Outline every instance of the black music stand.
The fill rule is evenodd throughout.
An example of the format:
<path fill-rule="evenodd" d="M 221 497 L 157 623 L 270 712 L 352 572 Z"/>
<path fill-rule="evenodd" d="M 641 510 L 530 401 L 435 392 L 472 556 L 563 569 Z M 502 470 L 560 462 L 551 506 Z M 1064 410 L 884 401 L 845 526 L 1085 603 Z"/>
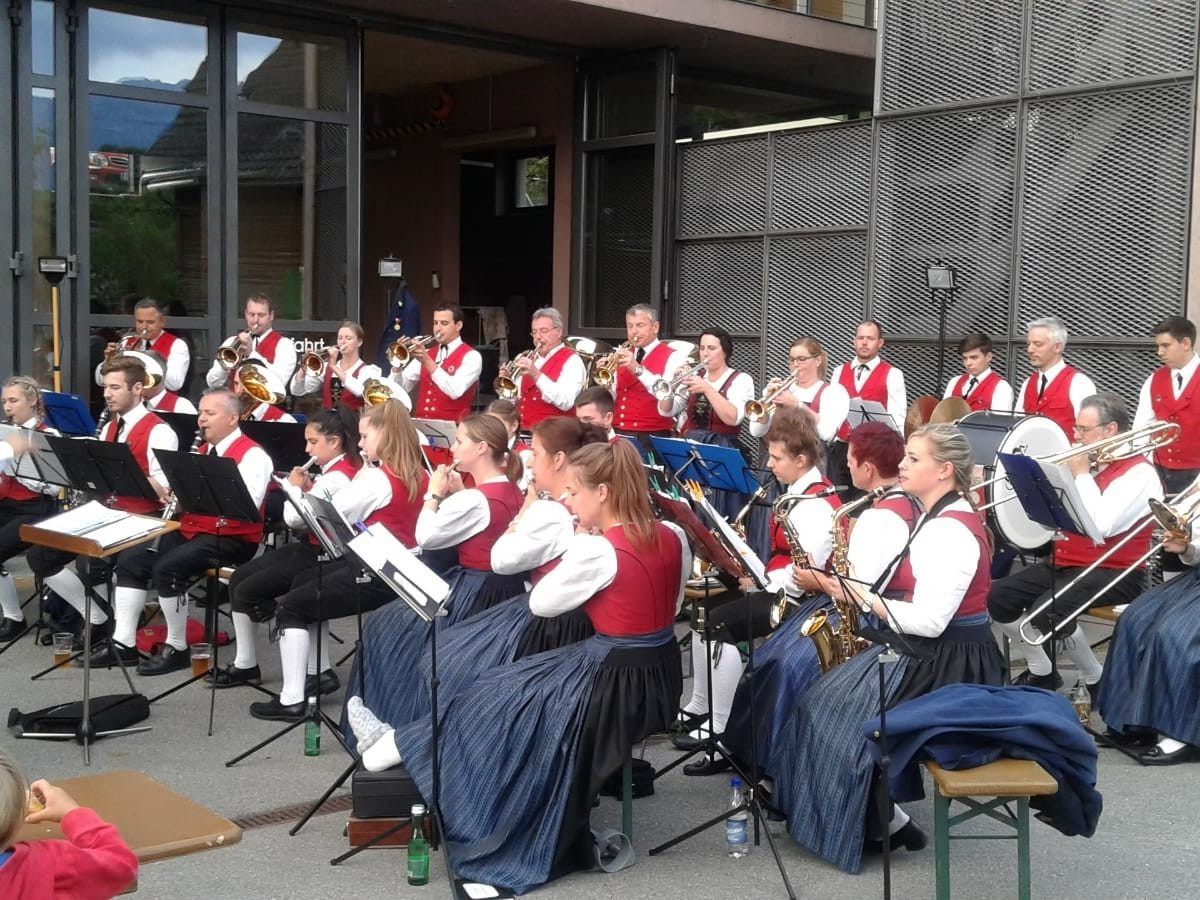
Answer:
<path fill-rule="evenodd" d="M 356 537 L 348 546 L 355 556 L 382 581 L 390 587 L 430 629 L 431 672 L 430 677 L 431 717 L 431 794 L 427 811 L 437 826 L 430 838 L 430 848 L 436 850 L 444 830 L 440 816 L 440 769 L 438 748 L 440 727 L 438 711 L 437 638 L 437 619 L 445 614 L 444 605 L 449 595 L 449 586 L 380 525 L 374 525 Z M 401 829 L 406 823 L 401 819 L 397 824 L 331 860 L 331 865 L 337 865 L 384 840 Z M 353 761 L 341 778 L 342 782 L 351 775 L 361 760 L 356 753 Z M 447 855 L 446 868 L 452 883 L 454 875 Z"/>
<path fill-rule="evenodd" d="M 259 421 L 248 419 L 240 423 L 241 432 L 260 445 L 271 458 L 275 471 L 287 472 L 294 468 L 303 466 L 310 457 L 305 449 L 305 424 L 301 422 Z"/>
<path fill-rule="evenodd" d="M 217 520 L 214 568 L 217 582 L 220 576 L 221 529 L 229 521 L 258 523 L 261 519 L 257 506 L 253 503 L 237 465 L 232 458 L 181 451 L 157 450 L 156 457 L 178 502 L 181 512 L 212 517 Z M 219 647 L 217 639 L 217 604 L 214 596 L 205 611 L 205 634 L 213 650 L 211 671 L 219 668 Z M 149 699 L 152 704 L 206 677 L 207 672 L 192 677 Z M 208 736 L 212 736 L 215 709 L 216 679 L 214 675 L 210 689 L 210 707 Z"/>
<path fill-rule="evenodd" d="M 702 746 L 675 761 L 672 766 L 677 765 L 696 753 L 704 750 L 711 758 L 717 753 L 724 757 L 743 779 L 747 788 L 742 803 L 649 850 L 647 855 L 654 856 L 725 821 L 737 813 L 748 811 L 754 823 L 754 842 L 757 847 L 761 840 L 760 835 L 765 835 L 789 898 L 795 899 L 795 893 L 769 828 L 758 796 L 759 782 L 757 743 L 757 721 L 753 688 L 750 693 L 751 757 L 748 772 L 720 745 L 712 731 L 712 712 L 711 665 L 705 665 L 709 688 L 709 737 Z M 726 550 L 725 554 L 715 553 L 709 543 L 718 543 L 713 535 L 694 514 L 685 514 L 676 504 L 687 508 L 687 513 L 693 513 L 686 503 L 673 501 L 675 520 L 708 553 L 712 553 L 717 559 L 710 559 L 714 564 L 731 563 L 736 558 Z M 752 689 L 755 672 L 753 626 L 751 604 L 746 597 L 745 606 L 748 658 L 744 677 L 749 679 Z M 736 568 L 735 580 L 743 574 L 751 575 L 761 589 L 765 586 L 749 566 L 740 561 Z M 706 451 L 725 448 L 693 444 L 692 451 L 697 458 L 702 459 Z M 712 636 L 705 612 L 704 628 L 706 642 Z M 705 503 L 701 507 L 705 514 L 715 519 L 716 513 Z M 758 489 L 756 481 L 751 490 Z"/>
<path fill-rule="evenodd" d="M 78 396 L 73 394 L 43 390 L 42 397 L 46 410 L 46 423 L 65 435 L 93 435 L 97 426 L 85 402 Z"/>
<path fill-rule="evenodd" d="M 322 549 L 317 566 L 317 600 L 318 618 L 322 609 L 323 591 L 323 571 L 328 561 L 344 558 L 346 551 L 345 544 L 353 536 L 353 532 L 330 502 L 306 493 L 298 496 L 297 492 L 284 487 L 283 491 L 285 498 L 301 517 L 310 533 L 316 537 Z M 307 716 L 285 726 L 274 734 L 226 762 L 226 767 L 232 767 L 310 720 Z M 336 722 L 323 711 L 321 702 L 320 675 L 317 671 L 316 704 L 311 720 L 327 726 L 346 752 L 354 755 L 346 743 Z M 318 624 L 316 640 L 317 659 L 320 660 L 321 630 Z M 324 802 L 324 797 L 312 811 Z"/>
<path fill-rule="evenodd" d="M 858 397 L 852 397 L 850 403 L 847 418 L 847 422 L 852 429 L 866 422 L 875 421 L 882 421 L 898 433 L 903 434 L 902 423 L 897 423 L 892 415 L 888 413 L 883 405 L 875 401 L 865 401 Z"/>

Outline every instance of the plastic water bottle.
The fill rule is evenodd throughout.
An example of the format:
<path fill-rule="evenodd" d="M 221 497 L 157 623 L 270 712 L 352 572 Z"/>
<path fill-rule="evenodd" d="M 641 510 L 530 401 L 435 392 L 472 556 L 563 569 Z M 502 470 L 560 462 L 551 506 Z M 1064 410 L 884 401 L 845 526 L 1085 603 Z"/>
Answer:
<path fill-rule="evenodd" d="M 309 697 L 307 701 L 306 719 L 304 727 L 304 754 L 311 757 L 320 756 L 320 723 L 316 713 L 316 697 Z"/>
<path fill-rule="evenodd" d="M 1079 679 L 1070 694 L 1070 699 L 1081 724 L 1085 727 L 1090 727 L 1091 715 L 1091 698 L 1090 693 L 1084 681 Z"/>
<path fill-rule="evenodd" d="M 423 834 L 422 824 L 426 810 L 424 804 L 414 804 L 411 809 L 411 834 L 407 847 L 407 880 L 410 885 L 424 885 L 428 883 L 429 860 L 429 845 Z"/>
<path fill-rule="evenodd" d="M 726 818 L 726 842 L 728 857 L 733 858 L 742 858 L 750 852 L 748 829 L 749 812 L 744 807 Z M 730 807 L 736 809 L 743 806 L 744 800 L 743 785 L 741 779 L 736 776 L 731 779 L 731 792 Z"/>

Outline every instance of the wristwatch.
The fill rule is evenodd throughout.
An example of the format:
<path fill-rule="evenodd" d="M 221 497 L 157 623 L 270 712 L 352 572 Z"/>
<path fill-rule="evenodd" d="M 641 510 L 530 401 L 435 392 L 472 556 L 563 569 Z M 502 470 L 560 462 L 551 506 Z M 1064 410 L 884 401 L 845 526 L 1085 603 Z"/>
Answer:
<path fill-rule="evenodd" d="M 439 503 L 445 499 L 445 495 L 440 495 L 430 491 L 423 496 L 423 501 L 433 500 Z"/>

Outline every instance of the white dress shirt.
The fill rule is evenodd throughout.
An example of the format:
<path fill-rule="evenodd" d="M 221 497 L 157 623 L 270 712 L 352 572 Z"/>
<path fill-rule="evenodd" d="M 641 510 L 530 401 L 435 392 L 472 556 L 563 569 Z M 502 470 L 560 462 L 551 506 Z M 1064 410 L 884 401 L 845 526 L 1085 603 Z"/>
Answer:
<path fill-rule="evenodd" d="M 1172 370 L 1170 381 L 1173 394 L 1173 398 L 1177 399 L 1188 386 L 1200 368 L 1200 358 L 1194 352 L 1188 361 L 1180 370 Z M 1132 424 L 1135 430 L 1155 418 L 1151 397 L 1151 386 L 1153 374 L 1144 381 L 1140 391 L 1138 403 Z M 1177 375 L 1183 376 L 1178 380 Z M 1196 439 L 1195 435 L 1189 439 Z"/>
<path fill-rule="evenodd" d="M 250 420 L 258 422 L 264 421 L 269 404 L 264 403 L 260 403 L 255 406 L 250 415 Z M 280 409 L 281 417 L 269 421 L 284 423 L 294 423 L 297 421 L 294 416 Z"/>
<path fill-rule="evenodd" d="M 955 615 L 979 567 L 990 565 L 990 560 L 981 558 L 979 543 L 964 523 L 948 516 L 940 516 L 920 528 L 910 545 L 909 556 L 914 578 L 914 590 L 911 602 L 887 601 L 890 624 L 894 630 L 923 637 L 936 637 L 941 635 Z M 976 514 L 965 500 L 957 499 L 943 510 Z"/>
<path fill-rule="evenodd" d="M 617 574 L 617 561 L 615 548 L 604 536 L 581 534 L 573 537 L 560 563 L 534 586 L 530 595 L 530 609 L 536 615 L 549 618 L 577 609 L 602 590 L 612 584 Z M 683 600 L 685 586 L 692 569 L 692 554 L 686 536 L 678 526 L 670 522 L 663 522 L 680 540 L 682 549 L 679 588 L 675 603 L 677 612 Z"/>
<path fill-rule="evenodd" d="M 728 368 L 718 376 L 712 379 L 705 373 L 704 380 L 719 390 L 729 382 L 723 396 L 733 405 L 736 415 L 735 422 L 727 424 L 740 426 L 744 419 L 745 405 L 756 396 L 752 377 L 748 373 L 735 371 Z M 680 417 L 680 428 L 684 425 L 687 404 L 691 395 L 686 392 L 677 392 L 671 396 L 671 417 Z M 718 417 L 714 409 L 711 415 L 714 422 Z M 670 381 L 673 375 L 667 375 L 666 380 Z"/>
<path fill-rule="evenodd" d="M 905 380 L 902 372 L 897 366 L 892 365 L 885 380 L 887 399 L 884 406 L 891 420 L 887 423 L 897 432 L 902 433 L 907 413 L 907 400 Z M 849 366 L 854 377 L 854 384 L 859 391 L 882 360 L 877 356 L 865 362 L 856 357 L 849 362 L 837 366 L 831 375 L 831 383 L 840 384 L 842 370 Z M 865 371 L 859 366 L 866 366 Z"/>
<path fill-rule="evenodd" d="M 343 390 L 357 397 L 362 397 L 365 382 L 370 379 L 378 379 L 382 377 L 381 367 L 366 362 L 360 359 L 349 373 L 341 378 Z M 290 383 L 290 389 L 293 396 L 303 396 L 314 393 L 320 393 L 324 382 L 324 376 L 311 371 L 306 367 L 299 367 Z"/>
<path fill-rule="evenodd" d="M 823 570 L 832 551 L 832 533 L 833 509 L 825 498 L 813 497 L 793 504 L 788 514 L 788 519 L 795 531 L 812 567 L 818 570 Z M 792 596 L 799 596 L 802 592 L 792 579 L 792 566 L 768 572 L 767 590 L 774 591 L 783 590 Z M 820 471 L 814 466 L 787 488 L 786 495 L 801 495 L 813 484 L 822 478 Z"/>
<path fill-rule="evenodd" d="M 282 384 L 288 384 L 291 380 L 297 364 L 297 352 L 293 340 L 281 334 L 275 349 L 274 362 L 269 362 L 257 350 L 257 344 L 267 337 L 274 329 L 267 329 L 263 334 L 250 337 L 251 349 L 245 360 L 257 360 L 276 374 Z M 210 388 L 220 388 L 227 385 L 230 373 L 215 358 L 206 376 L 206 381 Z M 223 341 L 220 347 L 234 347 L 237 336 L 233 335 Z"/>
<path fill-rule="evenodd" d="M 452 399 L 457 399 L 467 392 L 479 379 L 482 369 L 482 357 L 475 348 L 467 352 L 453 374 L 449 373 L 441 367 L 441 362 L 457 349 L 463 342 L 460 338 L 456 338 L 442 348 L 430 348 L 431 353 L 438 364 L 431 376 L 433 383 L 445 394 Z M 421 365 L 418 359 L 412 357 L 399 376 L 401 386 L 407 391 L 413 391 L 419 384 Z"/>
<path fill-rule="evenodd" d="M 515 518 L 509 528 L 494 544 L 491 551 L 491 568 L 498 574 L 510 575 L 530 571 L 564 555 L 574 536 L 575 528 L 572 516 L 563 504 L 555 500 L 537 499 Z"/>
<path fill-rule="evenodd" d="M 842 385 L 836 382 L 826 383 L 818 380 L 804 388 L 794 384 L 787 390 L 800 402 L 810 407 L 819 390 L 824 384 L 824 390 L 820 396 L 820 408 L 818 412 L 817 430 L 819 438 L 826 443 L 832 440 L 847 417 L 849 411 L 850 397 Z M 750 434 L 755 437 L 765 437 L 775 410 L 766 420 L 749 425 Z"/>
<path fill-rule="evenodd" d="M 490 504 L 483 493 L 473 488 L 468 488 L 451 494 L 439 503 L 436 510 L 425 508 L 421 510 L 416 523 L 415 536 L 418 544 L 425 549 L 438 549 L 456 546 L 486 529 L 490 523 Z M 498 476 L 480 483 L 501 483 L 508 479 L 504 476 Z"/>
<path fill-rule="evenodd" d="M 256 507 L 262 505 L 274 467 L 271 459 L 264 449 L 257 445 L 248 449 L 238 465 L 238 469 L 252 501 Z M 240 428 L 235 428 L 233 432 L 215 446 L 219 455 L 224 455 L 229 446 L 242 435 Z"/>
<path fill-rule="evenodd" d="M 546 363 L 563 345 L 561 343 L 547 351 L 544 356 L 534 354 L 533 363 L 538 373 L 535 379 L 535 384 L 545 401 L 563 411 L 572 411 L 576 398 L 586 385 L 587 375 L 587 368 L 578 354 L 572 352 L 563 366 L 556 381 L 539 373 Z M 523 375 L 517 379 L 518 397 L 523 389 L 524 379 Z"/>
<path fill-rule="evenodd" d="M 1076 476 L 1074 480 L 1085 508 L 1105 539 L 1109 538 L 1126 531 L 1149 512 L 1148 499 L 1163 499 L 1163 488 L 1157 471 L 1147 462 L 1141 462 L 1114 479 L 1102 493 L 1093 475 L 1086 473 Z"/>
<path fill-rule="evenodd" d="M 1077 416 L 1084 400 L 1098 392 L 1093 381 L 1081 371 L 1076 370 L 1071 382 L 1069 392 L 1069 400 Z M 1035 371 L 1023 382 L 1017 405 L 1017 409 L 1023 409 L 1023 405 L 1025 393 L 1031 380 L 1035 382 L 1034 391 L 1036 396 L 1037 385 L 1042 375 L 1046 376 L 1047 390 L 1067 364 L 1061 358 L 1058 362 L 1043 372 Z"/>
<path fill-rule="evenodd" d="M 670 381 L 676 371 L 689 364 L 689 353 L 682 350 L 672 349 L 661 374 L 652 373 L 642 362 L 642 374 L 637 377 L 638 381 L 651 393 L 656 382 L 663 378 Z M 643 361 L 657 347 L 660 341 L 656 339 L 644 347 Z M 618 380 L 614 378 L 609 390 L 615 394 Z"/>
<path fill-rule="evenodd" d="M 178 436 L 168 424 L 163 422 L 154 426 L 149 433 L 147 454 L 149 467 L 148 476 L 165 488 L 169 486 L 156 455 L 155 450 L 164 450 L 173 451 L 178 450 Z M 133 427 L 150 412 L 143 404 L 139 404 L 119 418 L 124 423 L 118 440 L 126 443 Z M 101 438 L 105 437 L 113 421 L 118 417 L 114 415 L 101 434 Z"/>
<path fill-rule="evenodd" d="M 10 476 L 16 471 L 19 459 L 12 444 L 0 439 L 0 475 Z M 50 496 L 57 495 L 62 487 L 37 480 L 22 478 L 16 478 L 17 482 L 29 490 Z M 38 422 L 37 417 L 32 417 L 25 422 L 19 426 L 29 430 L 36 430 Z M 59 431 L 48 427 L 41 433 L 49 435 L 59 436 Z"/>
<path fill-rule="evenodd" d="M 382 468 L 365 464 L 358 471 L 353 479 L 334 494 L 332 500 L 333 505 L 348 523 L 365 522 L 374 512 L 389 505 L 393 499 L 391 481 Z"/>
<path fill-rule="evenodd" d="M 321 499 L 332 501 L 335 495 L 352 482 L 342 471 L 330 471 L 332 467 L 344 458 L 345 454 L 339 454 L 321 467 L 321 472 L 315 478 L 307 493 L 316 496 Z M 290 503 L 286 503 L 284 509 L 284 520 L 286 525 L 294 530 L 306 530 L 306 525 L 300 515 Z"/>
<path fill-rule="evenodd" d="M 1012 386 L 1002 377 L 995 387 L 989 409 L 998 412 L 1011 412 L 1014 404 L 1014 395 Z M 988 366 L 977 376 L 964 375 L 965 379 L 964 386 L 969 385 L 971 378 L 976 378 L 975 384 L 967 393 L 964 399 L 968 399 L 979 389 L 982 384 L 994 371 Z M 954 389 L 959 381 L 959 377 L 950 379 L 943 394 L 943 398 L 955 396 Z"/>
<path fill-rule="evenodd" d="M 181 414 L 196 415 L 198 411 L 194 404 L 186 397 L 177 394 L 175 409 L 170 412 L 173 414 Z M 159 393 L 155 397 L 145 400 L 146 407 L 152 411 L 158 411 L 158 405 L 162 402 L 165 397 L 165 393 Z"/>
<path fill-rule="evenodd" d="M 190 364 L 190 351 L 186 342 L 175 335 L 176 339 L 172 344 L 165 361 L 166 369 L 164 377 L 164 383 L 167 390 L 175 392 L 179 391 L 185 382 Z M 103 386 L 103 380 L 101 370 L 106 360 L 102 360 L 96 367 L 94 371 L 96 385 Z"/>
<path fill-rule="evenodd" d="M 869 586 L 873 585 L 904 548 L 910 534 L 909 527 L 905 520 L 893 510 L 874 506 L 866 509 L 859 516 L 851 530 L 847 552 L 852 577 L 864 582 Z"/>

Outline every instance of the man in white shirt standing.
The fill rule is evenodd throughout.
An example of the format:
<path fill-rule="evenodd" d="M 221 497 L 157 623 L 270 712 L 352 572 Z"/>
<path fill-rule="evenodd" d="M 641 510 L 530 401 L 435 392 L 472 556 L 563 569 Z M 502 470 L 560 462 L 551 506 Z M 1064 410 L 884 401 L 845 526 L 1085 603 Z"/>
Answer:
<path fill-rule="evenodd" d="M 542 421 L 553 416 L 568 416 L 573 415 L 575 400 L 587 381 L 587 369 L 579 355 L 563 344 L 564 327 L 561 315 L 555 308 L 546 307 L 534 311 L 531 321 L 531 335 L 535 344 L 533 355 L 520 355 L 512 361 L 518 371 L 517 386 L 519 399 L 517 403 L 521 430 L 527 432 Z"/>
<path fill-rule="evenodd" d="M 1017 399 L 1018 407 L 1028 415 L 1039 414 L 1054 420 L 1062 429 L 1068 438 L 1072 437 L 1075 418 L 1086 398 L 1096 394 L 1096 386 L 1090 378 L 1064 361 L 1063 356 L 1069 335 L 1065 324 L 1057 317 L 1050 316 L 1032 321 L 1027 325 L 1027 353 L 1034 371 L 1025 381 Z"/>
<path fill-rule="evenodd" d="M 616 371 L 611 386 L 614 397 L 614 429 L 619 433 L 638 440 L 645 452 L 650 450 L 649 436 L 670 436 L 674 427 L 674 420 L 661 412 L 653 388 L 657 380 L 668 380 L 687 364 L 688 354 L 659 339 L 660 324 L 658 310 L 646 304 L 637 304 L 627 309 L 626 322 L 628 347 L 615 350 Z"/>
<path fill-rule="evenodd" d="M 153 351 L 165 360 L 165 373 L 164 386 L 167 391 L 176 392 L 181 389 L 186 379 L 190 365 L 190 350 L 184 340 L 166 331 L 167 317 L 157 301 L 151 298 L 143 298 L 136 303 L 133 310 L 134 322 L 133 333 L 125 336 L 120 343 L 110 342 L 105 349 L 105 360 L 112 358 L 116 353 L 130 350 Z M 95 369 L 96 385 L 103 386 L 101 370 L 103 361 Z"/>
<path fill-rule="evenodd" d="M 257 361 L 274 371 L 284 385 L 291 379 L 297 365 L 297 355 L 294 342 L 273 329 L 273 323 L 276 313 L 274 301 L 266 295 L 258 294 L 247 298 L 244 305 L 245 330 L 228 338 L 221 344 L 221 348 L 233 348 L 242 356 L 240 362 Z M 206 377 L 207 386 L 215 389 L 232 386 L 232 367 L 225 366 L 215 357 Z"/>
<path fill-rule="evenodd" d="M 988 410 L 1007 413 L 1013 410 L 1014 396 L 1011 385 L 990 367 L 994 355 L 992 339 L 984 334 L 975 331 L 963 337 L 957 348 L 962 360 L 964 374 L 950 380 L 946 386 L 943 398 L 958 397 L 966 401 L 972 412 Z"/>
<path fill-rule="evenodd" d="M 392 369 L 392 374 L 406 391 L 417 391 L 412 413 L 417 418 L 459 422 L 470 413 L 482 369 L 481 354 L 462 340 L 463 316 L 460 306 L 444 303 L 434 307 L 432 324 L 436 350 L 415 344 L 411 348 L 411 358 L 402 370 Z"/>

